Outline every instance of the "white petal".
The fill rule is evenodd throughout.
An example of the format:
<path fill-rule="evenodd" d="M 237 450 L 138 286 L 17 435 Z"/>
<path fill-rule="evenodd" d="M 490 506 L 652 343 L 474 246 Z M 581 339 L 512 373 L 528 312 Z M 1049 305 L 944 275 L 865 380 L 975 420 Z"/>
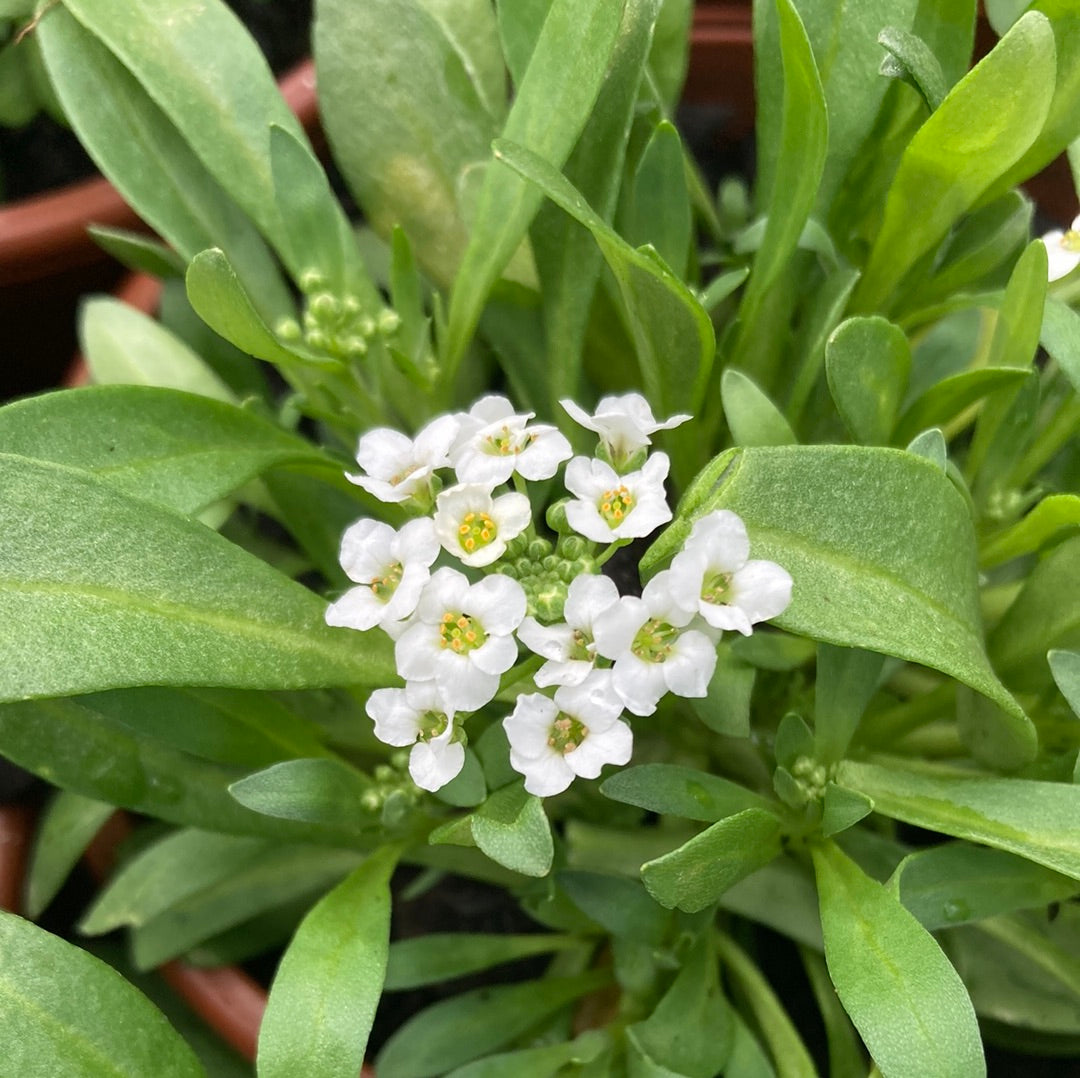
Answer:
<path fill-rule="evenodd" d="M 534 683 L 541 688 L 553 686 L 574 686 L 580 684 L 595 669 L 592 661 L 579 660 L 557 661 L 552 660 L 545 663 L 534 675 Z"/>
<path fill-rule="evenodd" d="M 424 589 L 417 608 L 420 619 L 433 624 L 440 622 L 444 613 L 449 612 L 459 613 L 464 610 L 468 601 L 470 587 L 468 579 L 459 571 L 446 567 L 437 570 L 431 577 Z"/>
<path fill-rule="evenodd" d="M 449 651 L 443 651 L 436 664 L 435 680 L 449 707 L 455 712 L 469 712 L 476 711 L 492 700 L 498 690 L 499 676 L 485 673 L 480 670 L 465 657 L 457 655 Z"/>
<path fill-rule="evenodd" d="M 790 602 L 793 581 L 789 573 L 776 563 L 765 560 L 752 560 L 733 575 L 732 582 L 732 601 L 745 612 L 750 622 L 755 623 L 776 617 L 786 609 Z"/>
<path fill-rule="evenodd" d="M 608 544 L 619 538 L 601 515 L 594 504 L 583 501 L 571 501 L 566 504 L 565 509 L 567 521 L 572 529 L 586 538 L 599 543 Z"/>
<path fill-rule="evenodd" d="M 627 710 L 636 715 L 645 716 L 653 714 L 661 697 L 668 691 L 661 663 L 646 662 L 638 658 L 630 652 L 626 652 L 615 664 L 612 670 L 614 688 Z"/>
<path fill-rule="evenodd" d="M 744 565 L 749 555 L 750 543 L 744 523 L 735 513 L 727 510 L 719 510 L 708 514 L 696 521 L 686 544 L 686 550 L 705 553 L 710 571 L 732 573 Z"/>
<path fill-rule="evenodd" d="M 635 636 L 649 616 L 648 608 L 641 598 L 633 596 L 623 596 L 595 618 L 593 623 L 594 637 L 597 652 L 606 658 L 615 660 L 628 652 Z"/>
<path fill-rule="evenodd" d="M 591 779 L 599 776 L 603 765 L 608 764 L 622 765 L 628 762 L 632 756 L 633 742 L 632 731 L 624 721 L 617 720 L 606 729 L 598 732 L 591 729 L 580 745 L 565 756 L 566 763 L 578 776 Z"/>
<path fill-rule="evenodd" d="M 517 637 L 534 653 L 548 659 L 564 662 L 568 660 L 574 642 L 574 631 L 567 623 L 558 623 L 548 626 L 542 625 L 531 616 L 525 616 L 517 630 Z"/>
<path fill-rule="evenodd" d="M 612 579 L 602 574 L 584 574 L 577 577 L 570 583 L 564 607 L 564 615 L 568 624 L 572 627 L 580 630 L 591 636 L 593 622 L 596 616 L 619 600 L 618 588 Z"/>
<path fill-rule="evenodd" d="M 413 744 L 416 740 L 419 729 L 419 718 L 421 713 L 409 703 L 404 689 L 387 688 L 375 690 L 368 699 L 365 705 L 366 712 L 373 719 L 375 736 L 385 744 L 399 747 Z"/>
<path fill-rule="evenodd" d="M 525 759 L 534 759 L 551 752 L 548 742 L 551 725 L 557 717 L 558 709 L 550 699 L 540 694 L 519 694 L 512 714 L 503 719 L 502 723 L 512 750 Z"/>
<path fill-rule="evenodd" d="M 429 566 L 435 561 L 439 551 L 439 542 L 435 534 L 434 523 L 428 516 L 408 521 L 398 532 L 393 545 L 393 552 L 399 562 L 405 565 L 413 563 Z"/>
<path fill-rule="evenodd" d="M 715 669 L 717 658 L 715 645 L 702 633 L 690 630 L 680 636 L 672 652 L 662 665 L 665 682 L 671 692 L 682 697 L 701 698 L 706 696 L 708 684 Z"/>
<path fill-rule="evenodd" d="M 678 600 L 673 590 L 673 584 L 678 584 L 678 578 L 673 575 L 673 571 L 669 569 L 657 573 L 642 590 L 642 601 L 646 604 L 651 617 L 660 619 L 675 627 L 682 627 L 688 624 L 696 612 L 696 606 L 687 610 Z"/>
<path fill-rule="evenodd" d="M 411 461 L 413 454 L 413 443 L 405 434 L 390 428 L 377 428 L 365 433 L 359 440 L 356 456 L 357 462 L 369 476 L 387 481 Z"/>
<path fill-rule="evenodd" d="M 1052 282 L 1068 275 L 1080 262 L 1080 252 L 1070 250 L 1063 245 L 1064 233 L 1058 229 L 1041 236 L 1042 241 L 1047 248 L 1048 268 L 1048 280 Z"/>
<path fill-rule="evenodd" d="M 524 590 L 518 581 L 496 572 L 471 587 L 467 603 L 463 609 L 477 617 L 486 633 L 502 636 L 507 636 L 518 628 L 526 612 L 527 602 Z"/>
<path fill-rule="evenodd" d="M 554 698 L 555 706 L 564 713 L 569 714 L 591 727 L 595 725 L 604 728 L 616 720 L 623 710 L 622 701 L 614 689 L 612 672 L 608 670 L 593 670 L 583 682 L 575 686 L 562 687 L 556 691 Z"/>
<path fill-rule="evenodd" d="M 427 742 L 418 742 L 411 751 L 409 761 L 409 771 L 414 783 L 422 789 L 432 792 L 439 790 L 459 774 L 464 764 L 465 752 L 463 744 L 439 737 Z M 453 733 L 452 727 L 447 727 L 446 738 Z"/>
<path fill-rule="evenodd" d="M 516 470 L 523 477 L 530 480 L 542 480 L 550 478 L 556 474 L 560 465 L 572 456 L 572 448 L 568 440 L 556 428 L 544 425 L 539 425 L 528 430 L 534 440 L 518 456 Z"/>
<path fill-rule="evenodd" d="M 508 635 L 494 635 L 489 637 L 483 645 L 469 654 L 470 661 L 476 668 L 486 674 L 498 676 L 513 666 L 517 659 L 518 651 L 515 639 Z"/>
<path fill-rule="evenodd" d="M 570 416 L 572 420 L 584 428 L 591 431 L 599 433 L 599 429 L 592 417 L 574 401 L 568 398 L 560 400 L 560 404 Z"/>
<path fill-rule="evenodd" d="M 671 564 L 668 585 L 671 598 L 680 608 L 693 612 L 698 611 L 707 566 L 704 553 L 698 550 L 684 550 L 675 556 Z"/>
<path fill-rule="evenodd" d="M 326 623 L 331 626 L 348 628 L 358 630 L 369 630 L 380 624 L 386 607 L 375 595 L 369 586 L 361 585 L 347 591 L 338 599 L 329 605 L 325 613 Z"/>
<path fill-rule="evenodd" d="M 528 793 L 541 797 L 554 796 L 566 790 L 573 781 L 574 773 L 563 756 L 551 750 L 548 754 L 534 760 L 526 761 L 515 760 L 515 755 L 511 752 L 511 765 L 525 776 L 524 788 Z"/>
<path fill-rule="evenodd" d="M 442 415 L 434 419 L 418 432 L 411 452 L 416 460 L 424 463 L 433 469 L 449 466 L 448 452 L 458 432 L 459 422 L 458 417 L 451 415 Z"/>
<path fill-rule="evenodd" d="M 616 472 L 606 463 L 598 459 L 579 456 L 573 458 L 566 467 L 564 482 L 566 489 L 579 498 L 593 502 L 605 491 L 619 485 L 621 481 Z"/>
<path fill-rule="evenodd" d="M 415 611 L 421 594 L 430 577 L 429 569 L 423 564 L 410 564 L 405 567 L 400 581 L 393 593 L 383 606 L 380 624 L 399 621 L 409 616 Z"/>
<path fill-rule="evenodd" d="M 742 609 L 736 605 L 707 603 L 701 600 L 699 607 L 699 614 L 706 621 L 708 625 L 717 630 L 737 631 L 747 637 L 752 633 L 752 624 Z"/>
<path fill-rule="evenodd" d="M 439 645 L 438 627 L 423 621 L 415 621 L 401 635 L 395 643 L 395 660 L 398 673 L 403 679 L 423 681 L 433 679 L 436 675 L 439 656 L 442 651 Z"/>

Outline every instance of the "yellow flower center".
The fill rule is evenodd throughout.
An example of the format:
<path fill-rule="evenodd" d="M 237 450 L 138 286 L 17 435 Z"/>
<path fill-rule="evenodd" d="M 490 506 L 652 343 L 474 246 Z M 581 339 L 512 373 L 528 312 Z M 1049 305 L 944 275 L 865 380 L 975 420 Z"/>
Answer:
<path fill-rule="evenodd" d="M 370 582 L 371 589 L 376 598 L 384 603 L 388 602 L 393 595 L 401 581 L 403 573 L 403 565 L 396 562 L 385 567 L 385 575 Z"/>
<path fill-rule="evenodd" d="M 732 590 L 731 586 L 732 574 L 728 573 L 717 573 L 705 580 L 702 588 L 701 597 L 703 601 L 712 604 L 726 604 L 730 601 Z"/>
<path fill-rule="evenodd" d="M 481 626 L 473 617 L 460 613 L 448 612 L 443 615 L 440 625 L 440 647 L 464 655 L 482 646 L 486 641 L 486 635 Z"/>
<path fill-rule="evenodd" d="M 1065 250 L 1075 253 L 1080 253 L 1080 232 L 1072 229 L 1065 231 L 1060 242 L 1060 246 Z"/>
<path fill-rule="evenodd" d="M 460 547 L 467 553 L 471 553 L 490 544 L 497 537 L 497 527 L 494 521 L 485 511 L 469 511 L 462 520 L 458 530 Z"/>
<path fill-rule="evenodd" d="M 633 508 L 636 503 L 632 494 L 624 484 L 618 487 L 604 492 L 598 506 L 599 512 L 610 528 L 615 529 Z"/>
<path fill-rule="evenodd" d="M 631 645 L 631 652 L 644 661 L 662 663 L 669 657 L 678 634 L 678 630 L 667 622 L 655 618 L 647 621 L 639 630 Z"/>
<path fill-rule="evenodd" d="M 517 455 L 533 440 L 534 435 L 527 435 L 523 438 L 512 433 L 508 425 L 504 424 L 497 433 L 487 435 L 484 439 L 482 445 L 483 451 L 490 455 L 501 456 Z"/>
<path fill-rule="evenodd" d="M 419 717 L 417 741 L 428 742 L 444 733 L 448 724 L 448 720 L 446 714 L 428 711 Z"/>
<path fill-rule="evenodd" d="M 550 728 L 547 742 L 548 746 L 564 756 L 573 751 L 579 746 L 588 734 L 588 729 L 576 718 L 560 712 Z"/>

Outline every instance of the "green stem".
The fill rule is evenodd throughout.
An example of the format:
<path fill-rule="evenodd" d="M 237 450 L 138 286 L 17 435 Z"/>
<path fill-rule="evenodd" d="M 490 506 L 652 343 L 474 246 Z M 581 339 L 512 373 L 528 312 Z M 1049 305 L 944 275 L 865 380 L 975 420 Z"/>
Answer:
<path fill-rule="evenodd" d="M 632 541 L 628 539 L 620 539 L 613 542 L 599 554 L 593 563 L 596 568 L 600 568 L 620 549 L 628 545 Z"/>

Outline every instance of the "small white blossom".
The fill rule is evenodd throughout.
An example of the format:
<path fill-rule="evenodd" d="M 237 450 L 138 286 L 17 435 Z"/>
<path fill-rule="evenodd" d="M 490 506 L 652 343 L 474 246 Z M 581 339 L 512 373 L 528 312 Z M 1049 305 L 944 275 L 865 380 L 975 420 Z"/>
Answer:
<path fill-rule="evenodd" d="M 1080 215 L 1073 220 L 1069 230 L 1053 230 L 1043 235 L 1041 239 L 1047 250 L 1048 262 L 1048 280 L 1052 282 L 1068 275 L 1080 264 Z"/>
<path fill-rule="evenodd" d="M 673 559 L 670 570 L 670 587 L 676 602 L 685 609 L 699 615 L 715 629 L 734 630 L 750 636 L 753 624 L 776 617 L 787 608 L 791 598 L 792 578 L 779 564 L 765 560 L 748 560 L 750 545 L 744 522 L 734 513 L 727 510 L 718 510 L 703 517 L 696 522 L 682 552 Z"/>
<path fill-rule="evenodd" d="M 525 618 L 518 630 L 518 637 L 529 649 L 549 660 L 535 673 L 534 682 L 539 687 L 580 684 L 595 667 L 596 653 L 593 637 L 593 623 L 595 618 L 619 599 L 619 593 L 614 581 L 605 576 L 585 574 L 577 577 L 570 583 L 564 607 L 565 622 L 546 626 L 529 617 Z"/>
<path fill-rule="evenodd" d="M 415 500 L 422 504 L 430 505 L 434 472 L 450 465 L 448 453 L 458 431 L 458 418 L 445 414 L 430 422 L 412 439 L 398 431 L 387 428 L 377 428 L 366 433 L 360 438 L 356 454 L 357 462 L 366 474 L 346 476 L 382 502 L 397 503 Z"/>
<path fill-rule="evenodd" d="M 531 522 L 531 507 L 528 497 L 519 493 L 507 493 L 493 499 L 489 486 L 479 484 L 462 484 L 443 491 L 437 498 L 434 522 L 435 532 L 444 549 L 469 566 L 482 567 L 491 564 L 505 552 L 507 543 L 525 530 Z"/>
<path fill-rule="evenodd" d="M 592 417 L 571 399 L 564 399 L 559 402 L 576 423 L 600 435 L 611 459 L 617 464 L 631 458 L 635 453 L 651 444 L 651 435 L 658 431 L 674 428 L 693 417 L 686 414 L 675 415 L 664 421 L 659 421 L 654 417 L 649 403 L 641 394 L 633 392 L 619 396 L 605 396 L 600 401 Z"/>
<path fill-rule="evenodd" d="M 619 718 L 623 705 L 612 689 L 610 671 L 594 671 L 582 684 L 557 688 L 553 700 L 540 694 L 519 695 L 514 712 L 502 721 L 509 741 L 511 765 L 525 777 L 525 790 L 537 796 L 552 796 L 567 789 L 575 777 L 597 778 L 604 764 L 626 764 L 632 754 L 632 733 L 629 726 Z"/>
<path fill-rule="evenodd" d="M 517 661 L 517 644 L 513 636 L 526 612 L 526 595 L 518 581 L 496 573 L 472 585 L 462 573 L 446 567 L 435 571 L 421 594 L 416 616 L 396 642 L 395 657 L 399 674 L 408 681 L 434 681 L 447 706 L 456 711 L 475 711 L 491 700 L 497 692 L 500 676 Z"/>
<path fill-rule="evenodd" d="M 641 597 L 625 596 L 597 617 L 594 624 L 596 651 L 613 662 L 612 674 L 614 690 L 633 714 L 644 716 L 653 714 L 661 697 L 669 691 L 682 697 L 704 697 L 716 663 L 716 646 L 705 633 L 689 627 L 694 615 L 676 603 L 670 589 L 671 575 L 669 570 L 657 574 L 644 589 Z"/>
<path fill-rule="evenodd" d="M 515 471 L 526 479 L 537 480 L 550 478 L 555 474 L 562 462 L 570 458 L 572 450 L 568 441 L 554 426 L 542 424 L 526 426 L 535 413 L 515 414 L 513 407 L 505 397 L 490 394 L 476 402 L 467 414 L 459 416 L 459 432 L 450 452 L 450 459 L 459 479 L 465 483 L 487 484 L 489 489 L 509 480 Z"/>
<path fill-rule="evenodd" d="M 567 503 L 565 510 L 568 523 L 579 533 L 596 542 L 607 543 L 620 539 L 646 536 L 656 528 L 672 519 L 672 513 L 667 503 L 664 485 L 669 466 L 669 459 L 664 453 L 655 453 L 647 460 L 642 469 L 619 476 L 610 465 L 598 459 L 576 457 L 567 465 L 564 485 L 578 499 Z"/>
<path fill-rule="evenodd" d="M 438 555 L 439 546 L 431 519 L 424 518 L 407 522 L 398 533 L 387 524 L 365 518 L 350 526 L 341 538 L 340 561 L 347 575 L 360 586 L 351 589 L 328 607 L 325 618 L 329 625 L 365 630 L 380 626 L 393 636 L 395 626 L 414 612 L 423 588 L 430 577 L 430 567 Z"/>
<path fill-rule="evenodd" d="M 446 707 L 435 682 L 409 682 L 404 689 L 389 688 L 374 690 L 366 704 L 366 712 L 374 720 L 376 737 L 385 744 L 402 747 L 412 745 L 409 760 L 410 774 L 417 786 L 425 790 L 436 791 L 456 777 L 465 762 L 464 744 L 455 737 L 454 713 Z"/>

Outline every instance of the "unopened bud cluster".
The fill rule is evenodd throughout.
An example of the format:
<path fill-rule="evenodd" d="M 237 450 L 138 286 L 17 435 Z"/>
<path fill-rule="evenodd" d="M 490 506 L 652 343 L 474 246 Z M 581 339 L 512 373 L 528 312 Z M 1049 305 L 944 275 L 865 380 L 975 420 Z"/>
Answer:
<path fill-rule="evenodd" d="M 514 669 L 524 648 L 547 660 L 531 677 L 536 692 L 522 692 L 504 721 L 512 766 L 525 776 L 525 789 L 542 797 L 560 793 L 577 777 L 596 778 L 604 764 L 626 764 L 632 753 L 632 731 L 624 715 L 651 716 L 664 696 L 704 697 L 716 663 L 716 643 L 725 628 L 749 634 L 753 624 L 781 614 L 790 599 L 791 577 L 774 562 L 748 560 L 749 540 L 741 519 L 725 510 L 698 519 L 682 551 L 636 595 L 624 595 L 599 569 L 612 551 L 672 520 L 664 488 L 670 462 L 663 452 L 649 453 L 651 435 L 689 419 L 681 415 L 658 423 L 643 396 L 605 397 L 591 416 L 570 400 L 561 402 L 572 419 L 601 437 L 596 457 L 573 456 L 569 442 L 554 426 L 532 423 L 533 413 L 517 414 L 505 397 L 485 396 L 466 413 L 440 416 L 412 438 L 385 428 L 363 435 L 356 453 L 362 473 L 348 477 L 383 502 L 399 504 L 415 516 L 401 528 L 363 518 L 342 536 L 341 563 L 356 585 L 328 607 L 327 623 L 362 630 L 379 628 L 394 639 L 397 670 L 406 685 L 375 690 L 366 704 L 378 738 L 390 746 L 411 747 L 408 766 L 415 785 L 434 792 L 454 778 L 464 765 L 467 716 L 491 704 L 503 683 L 518 684 Z M 527 482 L 552 479 L 563 465 L 567 497 L 546 513 L 556 541 L 537 533 L 543 510 L 530 499 Z"/>

